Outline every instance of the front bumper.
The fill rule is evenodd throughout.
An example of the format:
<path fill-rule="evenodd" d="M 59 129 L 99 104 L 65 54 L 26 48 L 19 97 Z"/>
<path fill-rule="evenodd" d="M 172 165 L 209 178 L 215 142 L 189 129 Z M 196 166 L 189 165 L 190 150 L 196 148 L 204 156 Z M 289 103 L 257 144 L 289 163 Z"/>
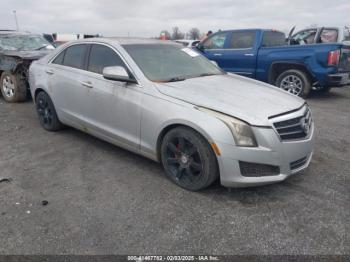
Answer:
<path fill-rule="evenodd" d="M 221 152 L 221 156 L 218 161 L 220 169 L 220 178 L 222 186 L 231 187 L 249 187 L 270 184 L 282 181 L 294 174 L 299 172 L 308 167 L 313 154 L 314 136 L 314 123 L 312 123 L 309 135 L 306 139 L 285 142 L 280 140 L 279 136 L 273 128 L 266 128 L 252 127 L 259 145 L 259 147 L 254 148 L 242 147 L 238 147 L 234 145 L 219 143 L 217 144 Z M 243 176 L 240 167 L 240 161 L 257 164 L 275 166 L 279 168 L 279 174 L 275 174 L 270 176 L 261 176 L 251 177 Z M 295 165 L 292 163 L 298 163 L 299 159 L 304 159 L 301 165 Z"/>
<path fill-rule="evenodd" d="M 350 85 L 350 73 L 348 72 L 346 73 L 329 74 L 327 77 L 328 79 L 328 84 L 326 85 L 333 87 L 339 87 L 343 86 Z"/>

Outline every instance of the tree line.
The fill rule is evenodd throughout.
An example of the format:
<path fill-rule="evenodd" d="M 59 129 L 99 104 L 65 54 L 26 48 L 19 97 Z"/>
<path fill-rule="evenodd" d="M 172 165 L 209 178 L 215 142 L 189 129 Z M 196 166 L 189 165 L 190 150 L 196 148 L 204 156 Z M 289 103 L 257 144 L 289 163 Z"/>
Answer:
<path fill-rule="evenodd" d="M 200 39 L 203 37 L 198 28 L 192 28 L 186 33 L 181 32 L 179 28 L 179 27 L 176 26 L 172 28 L 172 33 L 171 33 L 167 30 L 162 30 L 160 33 L 160 34 L 159 38 L 163 38 L 169 40 L 187 39 L 191 39 L 196 40 Z"/>

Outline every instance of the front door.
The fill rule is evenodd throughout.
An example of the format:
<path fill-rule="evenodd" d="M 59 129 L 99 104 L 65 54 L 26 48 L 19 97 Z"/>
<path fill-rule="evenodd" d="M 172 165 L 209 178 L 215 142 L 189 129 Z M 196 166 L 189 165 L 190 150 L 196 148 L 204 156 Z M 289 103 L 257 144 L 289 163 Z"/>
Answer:
<path fill-rule="evenodd" d="M 122 66 L 131 74 L 123 61 L 117 52 L 111 47 L 100 44 L 92 44 L 89 53 L 87 64 L 87 68 L 84 80 L 86 85 L 86 105 L 85 114 L 90 126 L 101 136 L 107 139 L 117 140 L 125 145 L 137 148 L 140 144 L 140 129 L 142 94 L 141 87 L 137 84 L 108 80 L 102 76 L 103 68 L 110 66 Z"/>
<path fill-rule="evenodd" d="M 228 72 L 235 73 L 245 76 L 254 77 L 255 73 L 256 61 L 256 45 L 255 47 L 256 39 L 256 33 L 255 29 L 250 31 L 243 31 L 223 32 L 219 32 L 213 35 L 206 39 L 202 45 L 202 51 L 205 56 L 210 60 L 214 61 L 224 70 Z"/>
<path fill-rule="evenodd" d="M 229 64 L 225 56 L 225 46 L 226 46 L 229 39 L 230 33 L 228 32 L 219 32 L 212 35 L 205 40 L 202 45 L 202 49 L 200 50 L 209 60 L 214 61 L 218 64 L 219 67 L 226 71 L 228 71 L 229 67 Z"/>

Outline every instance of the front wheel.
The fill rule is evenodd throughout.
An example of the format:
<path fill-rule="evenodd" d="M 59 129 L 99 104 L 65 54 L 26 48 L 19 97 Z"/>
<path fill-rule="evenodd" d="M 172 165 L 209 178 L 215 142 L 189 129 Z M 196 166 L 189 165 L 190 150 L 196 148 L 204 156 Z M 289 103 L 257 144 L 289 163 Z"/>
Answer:
<path fill-rule="evenodd" d="M 209 143 L 199 134 L 190 128 L 182 127 L 171 129 L 164 137 L 161 147 L 161 160 L 167 176 L 175 183 L 181 187 L 193 191 L 197 191 L 206 188 L 218 178 L 219 172 L 216 157 Z"/>
<path fill-rule="evenodd" d="M 52 101 L 47 93 L 46 93 L 42 91 L 36 96 L 36 108 L 40 123 L 43 128 L 49 131 L 57 131 L 63 128 L 63 124 L 59 121 L 55 108 Z"/>
<path fill-rule="evenodd" d="M 290 93 L 301 97 L 305 97 L 310 93 L 311 89 L 311 83 L 307 76 L 303 71 L 291 69 L 283 72 L 277 77 L 275 85 L 280 88 Z"/>

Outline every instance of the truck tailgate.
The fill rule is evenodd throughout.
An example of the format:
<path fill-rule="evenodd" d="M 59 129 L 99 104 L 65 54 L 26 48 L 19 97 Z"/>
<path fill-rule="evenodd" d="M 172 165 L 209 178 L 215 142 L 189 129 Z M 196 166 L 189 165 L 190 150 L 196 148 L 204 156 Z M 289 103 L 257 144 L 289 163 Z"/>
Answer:
<path fill-rule="evenodd" d="M 340 71 L 338 72 L 350 72 L 350 45 L 343 45 L 341 49 L 341 53 L 338 70 Z"/>

